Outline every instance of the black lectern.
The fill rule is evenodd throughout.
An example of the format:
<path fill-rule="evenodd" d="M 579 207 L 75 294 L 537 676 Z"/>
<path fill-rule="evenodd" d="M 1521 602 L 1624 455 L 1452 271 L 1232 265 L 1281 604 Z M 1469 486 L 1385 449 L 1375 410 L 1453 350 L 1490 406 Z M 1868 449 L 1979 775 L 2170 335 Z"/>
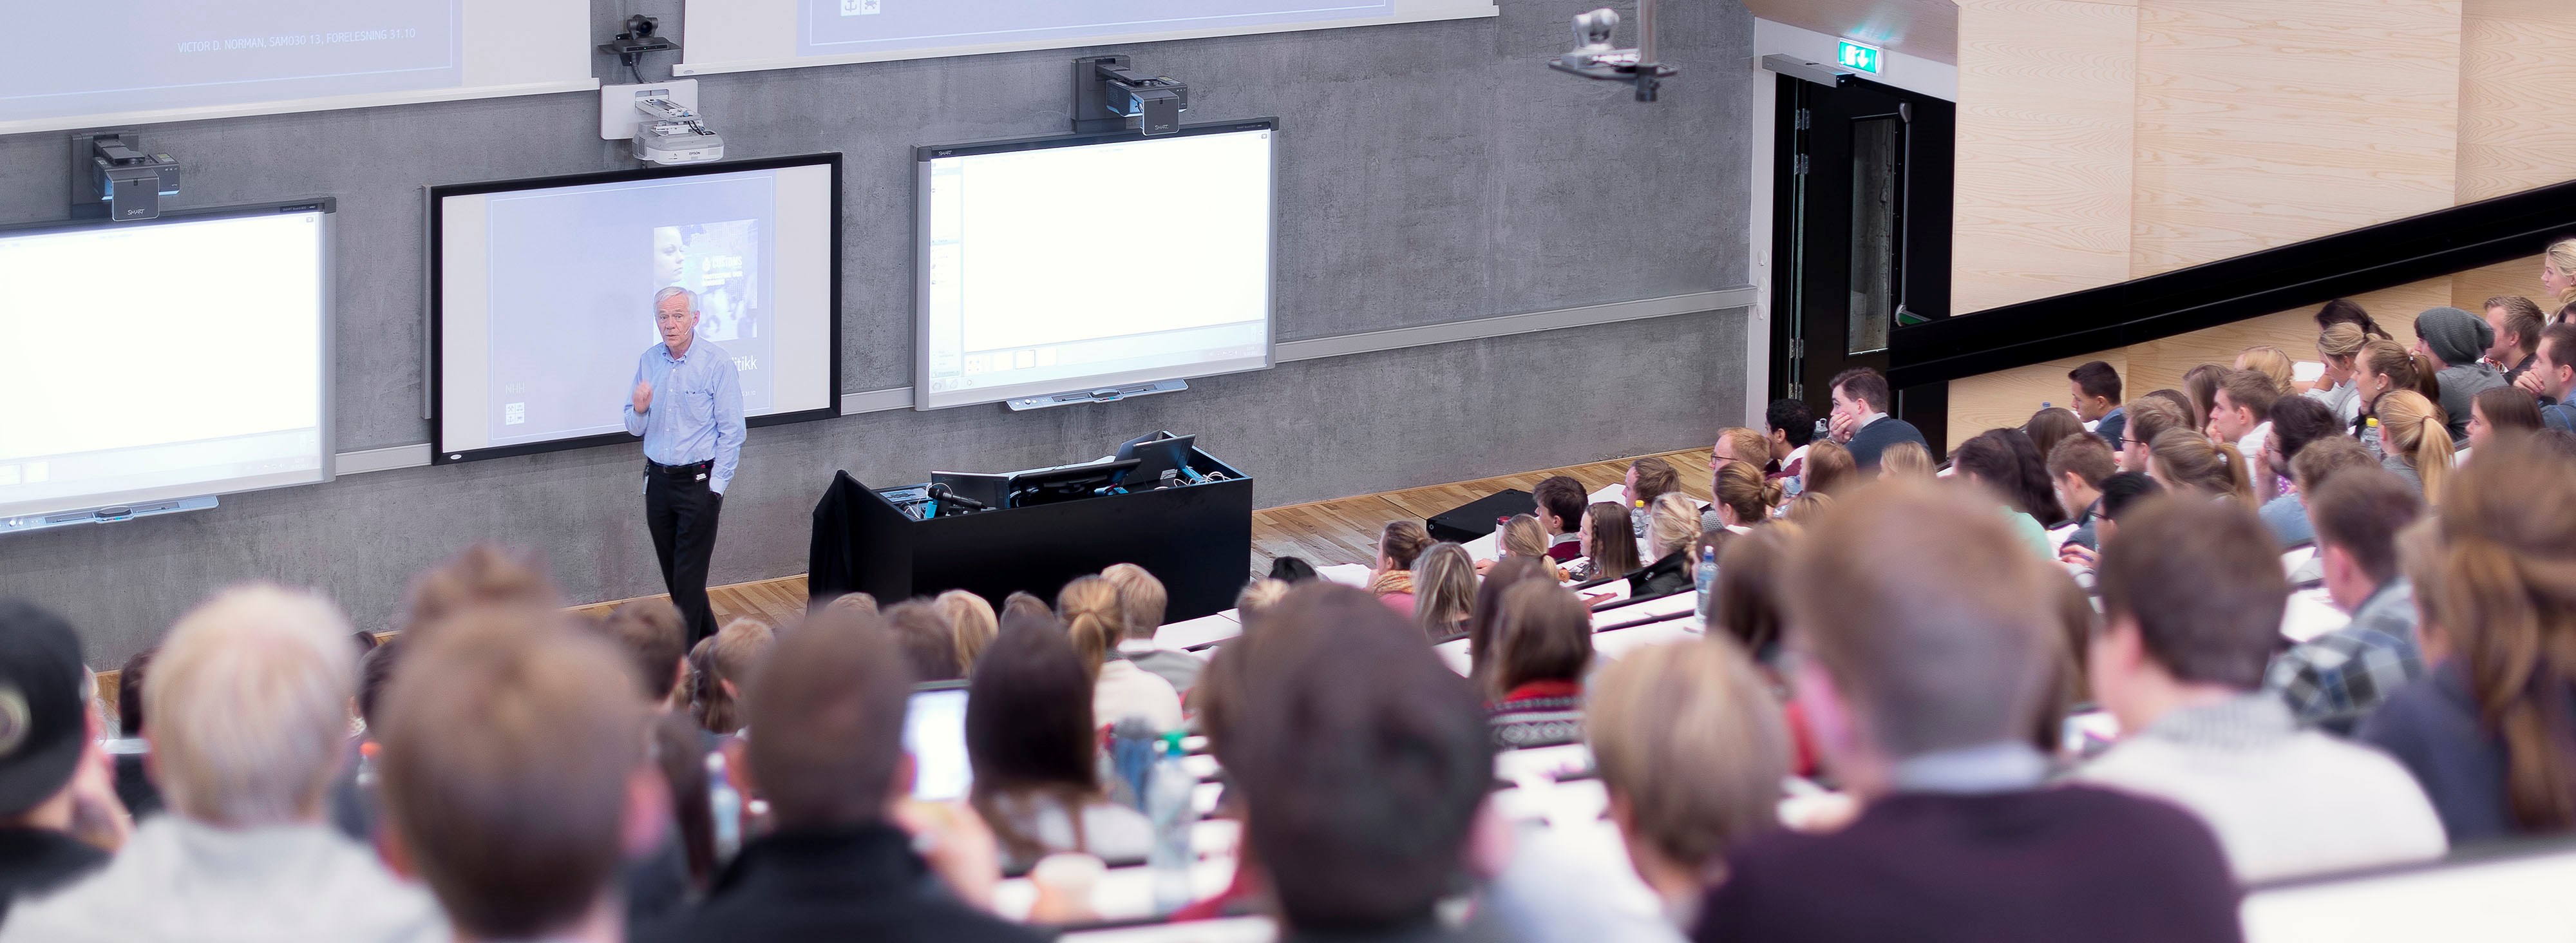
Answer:
<path fill-rule="evenodd" d="M 1027 591 L 1050 603 L 1064 583 L 1119 562 L 1141 565 L 1163 582 L 1169 595 L 1166 621 L 1190 619 L 1229 609 L 1249 575 L 1253 481 L 1194 447 L 1188 466 L 1203 477 L 1215 472 L 1225 480 L 917 520 L 843 471 L 838 473 L 816 508 L 809 557 L 809 598 L 820 602 L 850 591 L 865 591 L 886 604 L 960 588 L 979 594 L 998 606 L 1011 591 Z"/>

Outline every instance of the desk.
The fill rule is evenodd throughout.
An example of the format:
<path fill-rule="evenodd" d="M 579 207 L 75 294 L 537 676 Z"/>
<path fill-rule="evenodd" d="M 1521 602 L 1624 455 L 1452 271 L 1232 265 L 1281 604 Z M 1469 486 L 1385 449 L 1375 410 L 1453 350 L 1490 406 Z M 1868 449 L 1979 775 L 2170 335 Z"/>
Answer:
<path fill-rule="evenodd" d="M 985 597 L 998 608 L 1013 591 L 1026 591 L 1050 601 L 1065 583 L 1121 562 L 1141 565 L 1165 584 L 1168 619 L 1187 620 L 1228 610 L 1246 580 L 1251 542 L 1252 480 L 1230 466 L 1193 448 L 1189 466 L 1202 474 L 1219 471 L 1228 480 L 915 521 L 846 472 L 839 472 L 816 507 L 809 558 L 809 597 L 820 602 L 850 591 L 865 591 L 886 604 L 961 588 Z"/>

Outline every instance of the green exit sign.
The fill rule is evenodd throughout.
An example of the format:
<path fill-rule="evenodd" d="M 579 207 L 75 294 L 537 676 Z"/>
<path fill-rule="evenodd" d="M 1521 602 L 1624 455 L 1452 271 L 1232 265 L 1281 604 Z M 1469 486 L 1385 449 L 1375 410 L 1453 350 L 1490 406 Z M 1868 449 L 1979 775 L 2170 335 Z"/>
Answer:
<path fill-rule="evenodd" d="M 1840 40 L 1838 46 L 1838 60 L 1840 65 L 1861 72 L 1876 74 L 1882 70 L 1883 53 L 1879 48 L 1847 40 Z"/>

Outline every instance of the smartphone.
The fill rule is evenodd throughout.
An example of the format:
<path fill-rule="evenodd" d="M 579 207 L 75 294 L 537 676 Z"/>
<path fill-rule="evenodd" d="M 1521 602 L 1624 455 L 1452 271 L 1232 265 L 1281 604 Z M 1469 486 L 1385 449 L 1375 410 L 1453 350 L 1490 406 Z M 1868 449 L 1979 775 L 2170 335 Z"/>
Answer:
<path fill-rule="evenodd" d="M 972 783 L 972 772 L 965 741 L 965 723 L 968 692 L 963 681 L 944 681 L 918 685 L 909 697 L 903 738 L 906 751 L 913 757 L 915 769 L 912 797 L 926 801 L 948 801 L 966 798 Z"/>

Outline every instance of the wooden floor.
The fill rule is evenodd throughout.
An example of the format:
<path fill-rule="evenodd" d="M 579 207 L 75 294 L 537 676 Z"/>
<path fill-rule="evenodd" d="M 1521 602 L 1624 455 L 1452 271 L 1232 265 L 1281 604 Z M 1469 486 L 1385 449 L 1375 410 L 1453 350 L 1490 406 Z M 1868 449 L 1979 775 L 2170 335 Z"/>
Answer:
<path fill-rule="evenodd" d="M 1622 480 L 1631 458 L 1271 508 L 1254 512 L 1252 547 L 1246 574 L 1266 573 L 1276 557 L 1297 555 L 1318 566 L 1372 562 L 1376 537 L 1384 523 L 1400 519 L 1423 519 L 1504 489 L 1528 490 L 1545 477 L 1561 474 L 1576 478 L 1588 492 Z M 806 577 L 800 575 L 709 588 L 710 603 L 719 623 L 746 616 L 779 626 L 802 618 L 807 600 Z M 1660 454 L 1680 472 L 1684 491 L 1696 500 L 1707 501 L 1710 470 L 1706 446 Z M 624 600 L 573 607 L 576 612 L 602 615 Z"/>

